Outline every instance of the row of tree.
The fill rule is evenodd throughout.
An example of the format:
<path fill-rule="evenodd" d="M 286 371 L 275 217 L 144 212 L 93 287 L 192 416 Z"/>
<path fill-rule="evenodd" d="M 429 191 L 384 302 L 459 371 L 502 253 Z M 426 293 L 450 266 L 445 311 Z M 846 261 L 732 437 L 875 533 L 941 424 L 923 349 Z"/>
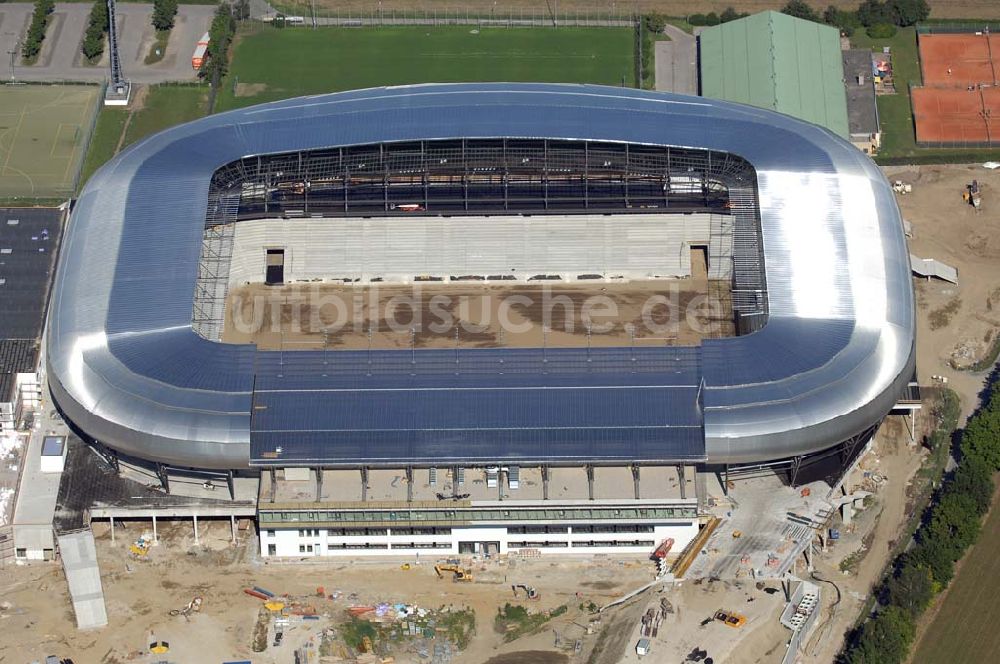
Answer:
<path fill-rule="evenodd" d="M 782 13 L 819 23 L 824 23 L 838 28 L 845 36 L 849 36 L 862 27 L 866 28 L 869 35 L 875 38 L 884 38 L 894 35 L 897 27 L 907 27 L 927 19 L 931 11 L 927 0 L 865 0 L 853 11 L 838 8 L 830 4 L 821 14 L 804 0 L 790 0 L 782 9 Z"/>
<path fill-rule="evenodd" d="M 82 53 L 89 60 L 94 61 L 98 59 L 104 51 L 105 41 L 109 21 L 106 0 L 95 0 L 90 13 L 87 26 L 81 46 Z"/>
<path fill-rule="evenodd" d="M 917 620 L 933 599 L 952 580 L 955 564 L 977 540 L 983 519 L 990 507 L 994 491 L 993 475 L 1000 469 L 1000 383 L 995 382 L 977 413 L 969 419 L 957 445 L 958 467 L 944 481 L 924 515 L 913 546 L 894 561 L 891 574 L 883 581 L 876 594 L 878 600 L 877 613 L 850 635 L 841 659 L 848 664 L 898 664 L 906 661 L 916 633 Z M 927 445 L 951 446 L 948 432 L 957 422 L 959 409 L 956 396 L 948 390 L 947 396 L 936 410 L 939 426 Z"/>
<path fill-rule="evenodd" d="M 218 85 L 228 70 L 228 50 L 234 36 L 236 28 L 236 20 L 232 6 L 227 3 L 221 3 L 217 8 L 209 32 L 210 40 L 207 52 L 207 61 L 199 71 L 199 76 L 209 81 L 214 85 Z"/>
<path fill-rule="evenodd" d="M 50 16 L 54 9 L 54 0 L 36 0 L 31 21 L 21 48 L 22 57 L 26 59 L 33 59 L 40 53 Z"/>
<path fill-rule="evenodd" d="M 858 29 L 865 27 L 872 37 L 888 37 L 895 33 L 896 26 L 902 27 L 909 26 L 924 20 L 929 16 L 930 10 L 926 0 L 864 0 L 855 11 L 843 9 L 830 5 L 821 13 L 803 0 L 789 0 L 781 10 L 785 14 L 819 23 L 823 23 L 836 27 L 846 36 L 850 36 Z M 713 12 L 705 14 L 692 14 L 687 17 L 689 24 L 697 26 L 712 26 L 747 17 L 749 14 L 738 12 L 733 7 L 728 7 L 720 14 Z"/>
<path fill-rule="evenodd" d="M 170 31 L 174 26 L 178 8 L 178 0 L 153 0 L 153 10 L 151 20 L 153 27 L 158 31 Z"/>

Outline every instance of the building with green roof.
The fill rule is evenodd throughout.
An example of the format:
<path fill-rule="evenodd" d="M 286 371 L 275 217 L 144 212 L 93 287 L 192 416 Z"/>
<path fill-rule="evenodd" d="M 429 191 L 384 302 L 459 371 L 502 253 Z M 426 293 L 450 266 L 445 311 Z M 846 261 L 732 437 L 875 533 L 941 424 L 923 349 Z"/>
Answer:
<path fill-rule="evenodd" d="M 773 11 L 765 11 L 748 17 L 705 29 L 700 35 L 700 79 L 702 96 L 746 104 L 773 110 L 824 126 L 845 139 L 849 136 L 847 105 L 839 33 L 836 28 L 796 18 Z"/>

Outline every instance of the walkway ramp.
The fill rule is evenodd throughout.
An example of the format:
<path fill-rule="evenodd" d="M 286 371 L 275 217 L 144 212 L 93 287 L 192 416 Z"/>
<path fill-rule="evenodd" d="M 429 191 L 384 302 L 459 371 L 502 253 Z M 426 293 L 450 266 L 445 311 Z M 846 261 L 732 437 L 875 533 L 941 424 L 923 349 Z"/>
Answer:
<path fill-rule="evenodd" d="M 88 529 L 58 536 L 58 544 L 76 618 L 78 629 L 92 629 L 106 626 L 108 622 L 95 545 L 92 531 Z"/>
<path fill-rule="evenodd" d="M 956 284 L 958 283 L 958 276 L 957 269 L 932 258 L 923 259 L 910 254 L 911 269 L 915 275 L 928 278 L 935 277 Z"/>

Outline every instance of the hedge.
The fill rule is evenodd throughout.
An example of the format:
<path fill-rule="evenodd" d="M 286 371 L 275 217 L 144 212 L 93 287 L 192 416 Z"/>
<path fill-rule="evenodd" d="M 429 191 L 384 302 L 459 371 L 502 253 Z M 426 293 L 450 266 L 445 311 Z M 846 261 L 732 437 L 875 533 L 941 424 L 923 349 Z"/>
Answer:
<path fill-rule="evenodd" d="M 105 39 L 109 23 L 106 0 L 95 0 L 90 13 L 88 23 L 81 46 L 82 53 L 89 60 L 94 61 L 98 59 L 104 51 Z"/>
<path fill-rule="evenodd" d="M 36 0 L 32 18 L 21 49 L 23 58 L 29 60 L 36 58 L 40 52 L 51 13 L 54 9 L 54 0 Z"/>

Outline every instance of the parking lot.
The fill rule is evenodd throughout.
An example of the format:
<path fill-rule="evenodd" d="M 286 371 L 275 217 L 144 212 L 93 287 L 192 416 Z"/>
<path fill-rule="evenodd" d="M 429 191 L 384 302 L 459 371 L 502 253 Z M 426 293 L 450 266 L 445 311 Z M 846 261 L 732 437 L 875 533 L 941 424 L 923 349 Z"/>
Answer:
<path fill-rule="evenodd" d="M 137 83 L 194 80 L 197 73 L 191 68 L 190 57 L 200 36 L 208 30 L 214 9 L 211 5 L 181 5 L 165 56 L 157 63 L 146 65 L 144 61 L 155 39 L 155 33 L 151 23 L 152 4 L 119 4 L 117 8 L 120 56 L 126 77 Z M 35 81 L 101 81 L 108 77 L 108 51 L 94 66 L 86 62 L 81 52 L 81 44 L 92 5 L 84 3 L 58 3 L 53 13 L 41 52 L 36 63 L 29 66 L 16 59 L 14 74 L 18 80 Z M 29 23 L 33 5 L 29 3 L 0 4 L 0 51 L 4 54 L 17 49 Z"/>

